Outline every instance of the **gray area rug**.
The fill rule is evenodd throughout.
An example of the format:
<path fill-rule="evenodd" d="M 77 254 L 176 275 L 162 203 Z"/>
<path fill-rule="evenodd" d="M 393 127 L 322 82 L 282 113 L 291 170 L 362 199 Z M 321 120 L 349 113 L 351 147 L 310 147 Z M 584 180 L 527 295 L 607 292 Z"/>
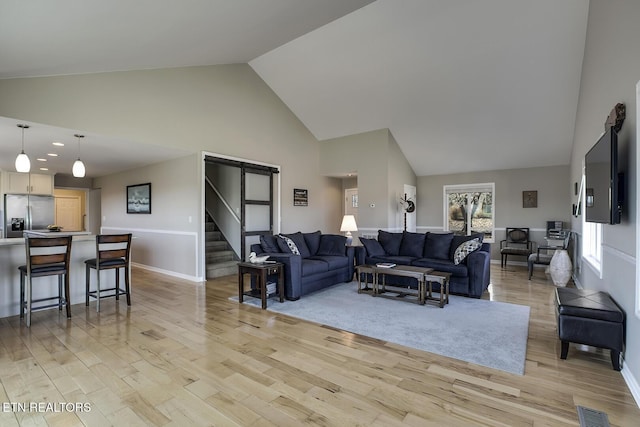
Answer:
<path fill-rule="evenodd" d="M 356 282 L 339 284 L 303 297 L 296 301 L 278 302 L 277 298 L 268 299 L 268 310 L 275 312 L 409 347 L 520 375 L 524 374 L 530 308 L 526 306 L 455 296 L 450 296 L 450 303 L 443 308 L 427 304 L 423 306 L 408 302 L 373 297 L 367 294 L 358 294 Z M 260 299 L 245 297 L 244 303 L 260 307 Z M 237 296 L 229 299 L 238 300 Z"/>

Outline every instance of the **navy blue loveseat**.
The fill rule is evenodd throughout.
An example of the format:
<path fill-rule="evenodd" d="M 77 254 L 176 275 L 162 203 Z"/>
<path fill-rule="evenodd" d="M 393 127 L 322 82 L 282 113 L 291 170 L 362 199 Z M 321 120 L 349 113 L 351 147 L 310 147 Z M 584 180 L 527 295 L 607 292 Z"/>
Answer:
<path fill-rule="evenodd" d="M 482 242 L 482 235 L 460 236 L 449 233 L 391 233 L 379 229 L 378 240 L 359 238 L 363 246 L 356 249 L 356 265 L 368 264 L 372 265 L 383 262 L 433 268 L 434 270 L 451 273 L 450 282 L 450 293 L 480 298 L 489 285 L 490 277 L 490 245 Z M 403 277 L 387 276 L 385 281 L 390 284 L 409 285 L 415 284 L 415 280 Z M 468 243 L 476 238 L 479 243 L 475 244 Z M 435 284 L 437 290 L 439 285 Z"/>
<path fill-rule="evenodd" d="M 251 251 L 260 256 L 269 255 L 269 260 L 280 262 L 284 264 L 285 282 L 284 287 L 287 300 L 297 300 L 302 296 L 326 287 L 342 282 L 349 282 L 353 279 L 355 251 L 353 247 L 346 247 L 346 237 L 341 235 L 323 234 L 318 231 L 311 233 L 298 233 L 275 235 L 264 235 L 260 237 L 260 244 L 251 244 Z"/>

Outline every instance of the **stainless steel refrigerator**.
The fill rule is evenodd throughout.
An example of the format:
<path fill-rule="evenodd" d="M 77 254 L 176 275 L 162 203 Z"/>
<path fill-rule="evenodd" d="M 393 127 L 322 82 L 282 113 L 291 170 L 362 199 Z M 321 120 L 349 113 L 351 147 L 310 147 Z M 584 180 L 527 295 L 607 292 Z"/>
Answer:
<path fill-rule="evenodd" d="M 30 230 L 45 230 L 47 226 L 55 223 L 55 205 L 54 196 L 6 194 L 4 200 L 5 238 L 23 237 L 23 231 Z"/>

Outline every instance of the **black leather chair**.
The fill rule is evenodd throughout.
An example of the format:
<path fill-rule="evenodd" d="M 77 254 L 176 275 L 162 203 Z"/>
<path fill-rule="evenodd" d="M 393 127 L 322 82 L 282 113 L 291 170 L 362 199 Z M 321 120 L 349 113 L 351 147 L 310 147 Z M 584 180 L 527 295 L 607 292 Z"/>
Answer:
<path fill-rule="evenodd" d="M 65 305 L 67 318 L 71 318 L 69 283 L 70 257 L 72 240 L 72 236 L 52 237 L 32 237 L 25 233 L 26 264 L 18 267 L 20 274 L 20 318 L 24 318 L 26 310 L 26 326 L 31 327 L 31 313 L 34 311 L 58 306 L 60 312 Z M 33 299 L 33 278 L 58 275 L 58 295 L 44 298 Z M 39 303 L 56 299 L 57 303 L 34 306 L 33 303 Z"/>
<path fill-rule="evenodd" d="M 97 302 L 95 310 L 100 311 L 100 298 L 115 297 L 118 301 L 120 295 L 126 295 L 127 305 L 131 306 L 130 291 L 130 255 L 132 234 L 96 235 L 96 258 L 90 259 L 85 261 L 86 271 L 86 305 L 88 306 L 90 297 L 95 298 Z M 101 288 L 101 271 L 111 269 L 115 270 L 115 286 L 108 288 Z M 96 290 L 90 291 L 90 283 L 91 269 L 96 270 Z M 124 269 L 125 289 L 120 289 L 120 269 Z"/>
<path fill-rule="evenodd" d="M 506 238 L 500 242 L 501 263 L 501 267 L 506 266 L 508 255 L 522 256 L 528 259 L 529 255 L 533 253 L 533 242 L 529 240 L 529 228 L 506 228 Z"/>

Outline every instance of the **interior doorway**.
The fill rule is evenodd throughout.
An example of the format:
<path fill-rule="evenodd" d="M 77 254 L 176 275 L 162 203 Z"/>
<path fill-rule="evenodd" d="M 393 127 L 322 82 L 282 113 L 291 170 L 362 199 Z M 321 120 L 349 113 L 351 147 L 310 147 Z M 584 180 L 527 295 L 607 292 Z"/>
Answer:
<path fill-rule="evenodd" d="M 356 227 L 359 223 L 358 212 L 358 188 L 346 188 L 344 191 L 344 215 L 353 215 L 355 219 Z M 357 231 L 353 233 L 353 245 L 359 244 L 359 234 Z"/>
<path fill-rule="evenodd" d="M 279 170 L 277 166 L 265 165 L 238 159 L 205 155 L 205 212 L 215 225 L 215 231 L 219 231 L 235 253 L 237 259 L 244 260 L 248 258 L 251 243 L 259 243 L 259 237 L 264 234 L 273 234 L 279 229 L 278 225 L 279 186 L 278 182 Z M 208 278 L 210 269 L 208 265 L 207 272 Z"/>
<path fill-rule="evenodd" d="M 356 224 L 358 217 L 358 188 L 349 188 L 345 190 L 345 200 L 344 207 L 345 205 L 344 214 L 347 215 L 353 215 L 356 219 Z"/>

